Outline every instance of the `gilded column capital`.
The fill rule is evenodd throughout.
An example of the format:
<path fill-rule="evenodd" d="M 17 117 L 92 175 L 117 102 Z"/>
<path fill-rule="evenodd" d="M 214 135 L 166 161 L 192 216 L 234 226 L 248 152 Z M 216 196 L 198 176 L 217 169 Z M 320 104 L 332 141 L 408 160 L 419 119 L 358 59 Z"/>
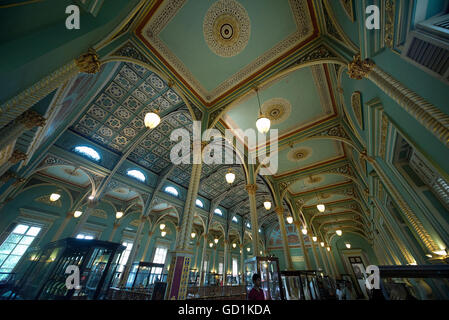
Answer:
<path fill-rule="evenodd" d="M 14 150 L 14 151 L 11 155 L 8 161 L 13 164 L 15 164 L 22 160 L 25 160 L 27 158 L 27 154 L 24 153 L 18 150 Z"/>
<path fill-rule="evenodd" d="M 17 180 L 11 185 L 14 187 L 16 187 L 25 182 L 27 180 L 24 178 L 17 178 Z"/>
<path fill-rule="evenodd" d="M 245 186 L 246 189 L 249 194 L 254 194 L 255 196 L 257 189 L 257 185 L 255 184 L 249 184 Z"/>
<path fill-rule="evenodd" d="M 143 223 L 147 221 L 147 217 L 145 216 L 141 216 L 140 221 Z"/>
<path fill-rule="evenodd" d="M 113 228 L 113 230 L 116 230 L 119 226 L 119 224 L 118 223 L 114 223 Z"/>
<path fill-rule="evenodd" d="M 294 224 L 298 229 L 299 231 L 301 226 L 301 225 L 300 221 L 296 220 L 293 222 Z"/>
<path fill-rule="evenodd" d="M 75 59 L 75 62 L 80 72 L 86 73 L 93 74 L 97 73 L 100 69 L 100 63 L 99 58 L 95 50 L 93 49 L 89 49 L 87 53 L 82 54 L 79 58 Z"/>
<path fill-rule="evenodd" d="M 374 67 L 375 66 L 374 62 L 367 59 L 366 59 L 362 61 L 361 58 L 361 54 L 356 54 L 358 55 L 354 56 L 353 61 L 349 63 L 348 68 L 348 74 L 351 79 L 362 80 L 362 79 L 367 77 Z"/>
<path fill-rule="evenodd" d="M 284 212 L 284 208 L 282 207 L 277 207 L 274 209 L 277 215 L 282 215 L 283 217 Z"/>
<path fill-rule="evenodd" d="M 16 174 L 15 173 L 11 171 L 8 171 L 4 173 L 0 178 L 0 182 L 5 183 L 11 179 L 16 178 Z"/>
<path fill-rule="evenodd" d="M 45 125 L 46 120 L 45 118 L 35 111 L 31 110 L 28 110 L 23 113 L 17 118 L 17 121 L 22 124 L 28 129 L 31 129 L 37 126 L 41 127 Z"/>
<path fill-rule="evenodd" d="M 240 249 L 243 249 L 244 247 L 243 243 L 242 245 L 241 243 L 239 246 Z"/>

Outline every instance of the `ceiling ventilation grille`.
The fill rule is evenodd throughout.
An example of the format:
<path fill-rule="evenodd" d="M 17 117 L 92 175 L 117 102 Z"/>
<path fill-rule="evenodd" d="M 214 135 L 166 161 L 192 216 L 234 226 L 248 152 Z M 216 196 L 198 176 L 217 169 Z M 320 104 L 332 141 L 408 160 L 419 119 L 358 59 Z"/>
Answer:
<path fill-rule="evenodd" d="M 402 55 L 408 61 L 418 66 L 423 70 L 429 73 L 443 81 L 449 84 L 449 45 L 441 40 L 431 36 L 426 33 L 418 32 L 414 31 L 409 34 L 409 37 Z M 449 22 L 447 22 L 448 26 Z"/>

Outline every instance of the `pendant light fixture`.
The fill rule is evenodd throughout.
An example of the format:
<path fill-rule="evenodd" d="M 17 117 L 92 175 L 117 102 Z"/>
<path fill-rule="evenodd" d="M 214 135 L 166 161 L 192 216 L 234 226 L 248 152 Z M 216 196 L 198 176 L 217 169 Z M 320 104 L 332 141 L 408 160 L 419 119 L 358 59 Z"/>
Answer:
<path fill-rule="evenodd" d="M 342 230 L 336 230 L 336 234 L 339 236 L 342 236 Z"/>
<path fill-rule="evenodd" d="M 286 219 L 289 224 L 292 224 L 293 222 L 293 217 L 292 216 L 288 216 Z"/>
<path fill-rule="evenodd" d="M 213 243 L 211 241 L 209 244 L 209 247 L 213 248 L 211 247 L 213 247 Z"/>
<path fill-rule="evenodd" d="M 349 249 L 351 248 L 351 244 L 349 243 L 345 243 L 346 248 Z"/>
<path fill-rule="evenodd" d="M 317 242 L 318 238 L 315 236 L 312 237 L 313 242 Z"/>
<path fill-rule="evenodd" d="M 51 197 L 49 198 L 51 202 L 54 202 L 58 200 L 61 196 L 59 193 L 53 193 L 49 196 Z"/>
<path fill-rule="evenodd" d="M 165 224 L 163 223 L 161 223 L 159 227 L 160 227 L 160 230 L 164 230 L 165 228 Z"/>
<path fill-rule="evenodd" d="M 77 218 L 81 216 L 82 215 L 82 211 L 75 211 L 73 215 L 74 215 L 74 218 Z"/>
<path fill-rule="evenodd" d="M 154 112 L 150 112 L 146 113 L 144 120 L 145 127 L 146 127 L 149 129 L 153 129 L 158 126 L 161 120 L 160 116 L 159 116 L 157 108 L 156 110 L 155 108 Z"/>
<path fill-rule="evenodd" d="M 307 235 L 308 231 L 306 227 L 304 226 L 301 231 L 302 231 L 303 235 Z"/>
<path fill-rule="evenodd" d="M 215 238 L 214 241 L 215 244 L 217 244 L 219 240 L 218 238 Z"/>
<path fill-rule="evenodd" d="M 192 239 L 196 237 L 196 233 L 194 231 L 193 233 L 192 231 L 191 236 Z"/>
<path fill-rule="evenodd" d="M 259 114 L 258 118 L 256 122 L 256 126 L 258 130 L 261 134 L 265 134 L 270 130 L 271 122 L 267 117 L 262 114 L 259 95 L 258 91 L 259 91 L 257 87 L 256 89 L 255 89 L 258 101 L 259 109 Z"/>
<path fill-rule="evenodd" d="M 232 184 L 235 180 L 235 173 L 231 170 L 233 169 L 229 168 L 225 176 L 225 178 L 228 184 Z"/>
<path fill-rule="evenodd" d="M 165 237 L 166 233 L 166 231 L 161 231 L 161 236 L 164 237 Z"/>
<path fill-rule="evenodd" d="M 116 214 L 116 219 L 119 219 L 123 217 L 124 213 L 121 211 L 117 211 Z"/>
<path fill-rule="evenodd" d="M 267 211 L 271 209 L 272 204 L 271 201 L 270 201 L 267 199 L 266 198 L 263 204 L 265 208 Z"/>
<path fill-rule="evenodd" d="M 233 243 L 232 246 L 234 248 L 236 248 L 237 244 L 235 243 Z"/>
<path fill-rule="evenodd" d="M 329 253 L 331 250 L 331 248 L 329 246 L 326 248 Z"/>
<path fill-rule="evenodd" d="M 317 196 L 319 195 L 316 195 L 318 204 L 316 205 L 318 206 L 316 206 L 319 212 L 321 213 L 325 212 L 325 206 L 324 204 L 319 202 L 320 198 L 320 197 Z"/>
<path fill-rule="evenodd" d="M 326 245 L 324 244 L 326 243 L 322 242 L 320 243 L 321 247 L 324 247 Z"/>

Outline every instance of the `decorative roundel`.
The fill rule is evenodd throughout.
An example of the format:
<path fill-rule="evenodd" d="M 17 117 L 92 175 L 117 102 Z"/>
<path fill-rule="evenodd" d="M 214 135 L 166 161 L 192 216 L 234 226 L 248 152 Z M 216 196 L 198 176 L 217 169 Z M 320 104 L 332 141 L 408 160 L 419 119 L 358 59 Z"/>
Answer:
<path fill-rule="evenodd" d="M 279 124 L 283 122 L 290 116 L 291 112 L 291 103 L 287 100 L 283 98 L 273 98 L 273 99 L 266 101 L 261 107 L 262 112 L 265 116 L 269 118 L 272 124 Z"/>
<path fill-rule="evenodd" d="M 305 185 L 312 185 L 317 184 L 323 181 L 323 177 L 321 176 L 312 176 L 310 177 L 305 179 Z"/>
<path fill-rule="evenodd" d="M 70 169 L 71 168 L 66 168 L 65 167 L 64 172 L 67 174 L 71 176 L 77 177 L 82 175 L 81 174 L 81 173 L 76 170 Z"/>
<path fill-rule="evenodd" d="M 206 43 L 214 53 L 222 57 L 231 57 L 240 53 L 247 46 L 250 36 L 250 20 L 245 8 L 235 0 L 219 0 L 212 5 L 208 10 L 203 21 L 203 31 Z"/>
<path fill-rule="evenodd" d="M 304 160 L 308 158 L 312 153 L 312 149 L 304 147 L 300 147 L 302 148 L 297 148 L 290 151 L 287 155 L 288 160 L 295 162 Z"/>

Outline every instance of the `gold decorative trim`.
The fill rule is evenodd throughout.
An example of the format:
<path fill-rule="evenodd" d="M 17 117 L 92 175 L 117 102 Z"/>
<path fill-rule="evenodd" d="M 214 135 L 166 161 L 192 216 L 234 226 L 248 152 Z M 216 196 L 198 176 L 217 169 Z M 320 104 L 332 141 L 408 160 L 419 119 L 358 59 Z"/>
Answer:
<path fill-rule="evenodd" d="M 351 106 L 352 108 L 357 121 L 360 128 L 363 130 L 364 126 L 363 125 L 363 116 L 362 101 L 361 92 L 357 91 L 351 95 Z"/>
<path fill-rule="evenodd" d="M 229 78 L 223 81 L 221 84 L 211 91 L 206 90 L 179 58 L 176 57 L 166 45 L 158 36 L 160 33 L 177 13 L 185 4 L 186 0 L 171 0 L 164 1 L 156 13 L 148 23 L 143 27 L 141 36 L 147 40 L 167 61 L 202 97 L 206 101 L 211 101 L 244 80 L 250 75 L 256 72 L 272 61 L 282 54 L 286 52 L 302 41 L 314 34 L 313 25 L 311 16 L 308 5 L 307 0 L 289 0 L 289 1 L 297 27 L 296 31 L 266 52 Z"/>

